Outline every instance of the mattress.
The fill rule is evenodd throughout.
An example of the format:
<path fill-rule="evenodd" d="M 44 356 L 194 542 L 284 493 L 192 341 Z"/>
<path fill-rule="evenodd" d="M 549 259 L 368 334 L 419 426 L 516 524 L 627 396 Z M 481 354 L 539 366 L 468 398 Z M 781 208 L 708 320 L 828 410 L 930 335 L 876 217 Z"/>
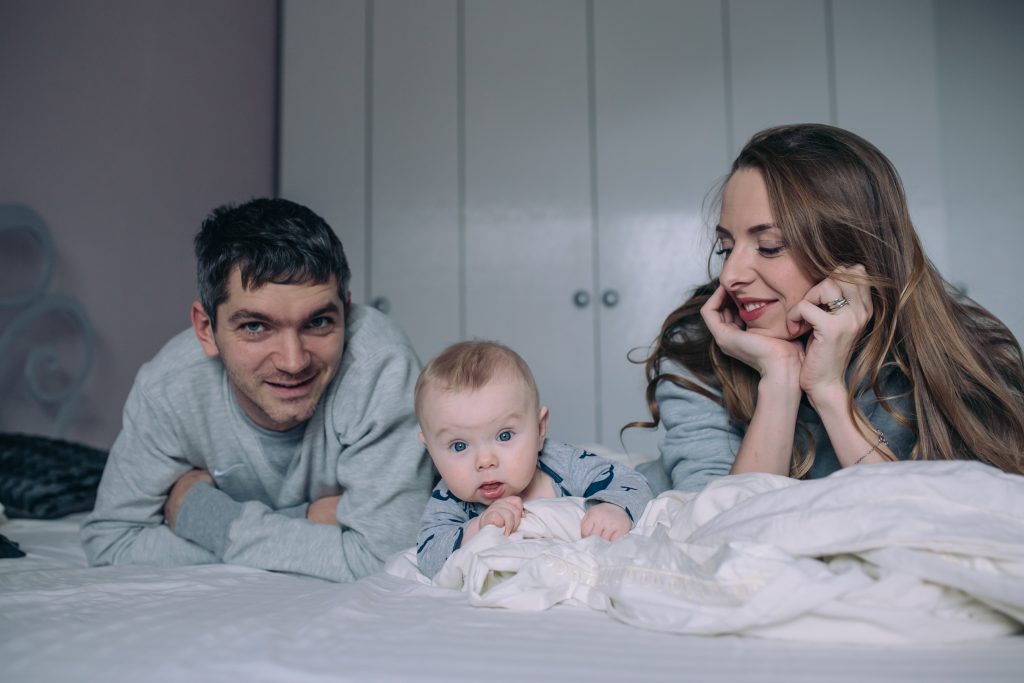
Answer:
<path fill-rule="evenodd" d="M 688 635 L 627 624 L 605 611 L 567 600 L 537 610 L 474 606 L 467 593 L 384 572 L 347 585 L 223 564 L 186 567 L 125 566 L 88 568 L 77 534 L 82 514 L 55 520 L 10 520 L 0 526 L 0 532 L 18 543 L 27 556 L 0 560 L 0 670 L 7 681 L 446 681 L 788 681 L 1020 681 L 1024 665 L 1024 637 L 1013 635 L 956 643 L 923 642 L 823 643 L 734 635 Z"/>

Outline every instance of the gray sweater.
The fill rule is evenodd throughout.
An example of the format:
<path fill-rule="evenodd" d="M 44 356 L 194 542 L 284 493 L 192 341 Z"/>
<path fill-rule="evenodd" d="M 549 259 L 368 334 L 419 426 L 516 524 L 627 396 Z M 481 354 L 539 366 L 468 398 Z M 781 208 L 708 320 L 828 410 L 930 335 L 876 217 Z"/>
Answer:
<path fill-rule="evenodd" d="M 92 514 L 84 522 L 81 534 L 91 564 L 127 563 L 177 565 L 222 562 L 346 581 L 374 572 L 389 555 L 412 544 L 433 481 L 429 458 L 416 436 L 418 429 L 413 410 L 413 389 L 421 365 L 405 336 L 392 321 L 375 310 L 355 306 L 346 320 L 346 342 L 339 370 L 311 417 L 282 455 L 239 408 L 220 359 L 207 357 L 190 328 L 175 337 L 139 372 L 125 406 L 123 428 L 111 450 Z M 183 501 L 174 533 L 163 524 L 163 504 L 172 485 L 190 468 L 206 468 L 215 478 L 217 487 L 194 485 Z M 342 493 L 337 510 L 338 526 L 314 524 L 304 519 L 308 502 Z"/>
<path fill-rule="evenodd" d="M 656 495 L 667 490 L 699 491 L 714 479 L 728 474 L 742 442 L 747 426 L 731 422 L 723 406 L 710 399 L 667 380 L 658 383 L 655 394 L 665 434 L 659 445 L 660 459 L 642 464 L 637 468 L 647 476 Z M 915 433 L 904 427 L 880 405 L 873 391 L 869 389 L 856 399 L 856 403 L 875 428 L 886 436 L 891 450 L 900 459 L 908 459 L 916 441 Z M 798 418 L 810 431 L 815 441 L 815 459 L 807 478 L 820 478 L 837 471 L 841 467 L 823 424 L 805 398 L 799 406 Z M 906 392 L 910 386 L 907 379 L 894 369 L 882 378 L 881 387 L 890 395 Z M 664 362 L 662 372 L 678 374 L 701 385 L 686 368 L 671 362 Z M 899 411 L 906 415 L 913 416 L 912 398 L 907 397 L 893 402 Z"/>

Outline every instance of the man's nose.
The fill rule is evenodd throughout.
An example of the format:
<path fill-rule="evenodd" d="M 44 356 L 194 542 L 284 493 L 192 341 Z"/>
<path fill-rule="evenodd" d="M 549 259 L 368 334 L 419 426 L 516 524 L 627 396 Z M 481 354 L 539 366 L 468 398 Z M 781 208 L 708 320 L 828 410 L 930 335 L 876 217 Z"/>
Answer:
<path fill-rule="evenodd" d="M 310 354 L 306 349 L 300 335 L 294 332 L 282 332 L 280 338 L 275 361 L 276 368 L 280 371 L 290 374 L 297 374 L 306 368 L 310 361 Z"/>

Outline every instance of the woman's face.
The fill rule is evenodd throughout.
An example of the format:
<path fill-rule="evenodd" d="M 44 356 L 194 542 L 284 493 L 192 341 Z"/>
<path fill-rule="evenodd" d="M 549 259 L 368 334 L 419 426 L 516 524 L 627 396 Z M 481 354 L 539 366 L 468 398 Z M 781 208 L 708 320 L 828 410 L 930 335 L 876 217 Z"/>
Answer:
<path fill-rule="evenodd" d="M 769 203 L 767 189 L 760 171 L 756 169 L 743 169 L 734 173 L 724 188 L 719 225 L 716 229 L 720 253 L 725 256 L 719 280 L 735 304 L 739 316 L 749 331 L 781 339 L 793 339 L 806 330 L 797 323 L 787 322 L 786 312 L 798 303 L 815 283 L 802 272 L 793 258 L 780 230 L 775 224 Z"/>

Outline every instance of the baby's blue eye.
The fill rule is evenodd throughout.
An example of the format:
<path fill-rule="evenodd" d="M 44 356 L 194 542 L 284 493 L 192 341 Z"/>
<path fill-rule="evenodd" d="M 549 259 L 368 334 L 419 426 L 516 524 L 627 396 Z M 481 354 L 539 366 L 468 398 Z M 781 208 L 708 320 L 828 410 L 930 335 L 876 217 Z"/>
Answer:
<path fill-rule="evenodd" d="M 512 432 L 507 430 L 502 432 L 498 436 L 498 440 L 506 442 L 512 439 Z"/>
<path fill-rule="evenodd" d="M 456 452 L 459 453 L 463 452 L 469 446 L 465 442 L 457 441 L 458 442 L 453 442 L 450 446 L 451 449 Z"/>

